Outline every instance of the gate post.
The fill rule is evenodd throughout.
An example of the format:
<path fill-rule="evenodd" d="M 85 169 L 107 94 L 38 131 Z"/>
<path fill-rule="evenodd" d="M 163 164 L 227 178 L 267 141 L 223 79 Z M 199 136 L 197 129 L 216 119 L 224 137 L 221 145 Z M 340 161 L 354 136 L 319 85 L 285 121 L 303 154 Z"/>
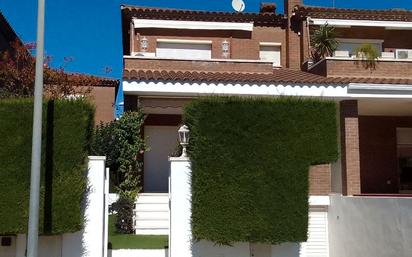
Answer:
<path fill-rule="evenodd" d="M 191 219 L 191 172 L 190 161 L 188 157 L 170 157 L 169 160 L 171 164 L 170 169 L 170 186 L 169 190 L 170 206 L 170 220 L 169 247 L 170 253 L 169 257 L 192 257 L 192 242 Z"/>

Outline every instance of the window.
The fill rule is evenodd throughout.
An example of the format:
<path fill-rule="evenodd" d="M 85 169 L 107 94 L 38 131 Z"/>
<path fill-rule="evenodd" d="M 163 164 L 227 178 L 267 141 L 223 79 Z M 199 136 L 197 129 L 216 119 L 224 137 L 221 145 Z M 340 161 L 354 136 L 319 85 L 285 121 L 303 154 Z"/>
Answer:
<path fill-rule="evenodd" d="M 266 43 L 260 43 L 260 60 L 265 61 L 272 62 L 274 67 L 275 66 L 280 66 L 281 64 L 281 45 L 278 43 L 274 43 L 268 42 Z"/>
<path fill-rule="evenodd" d="M 157 43 L 156 52 L 156 57 L 163 58 L 179 59 L 200 60 L 211 59 L 211 50 L 212 42 L 204 40 L 186 40 L 164 39 L 158 39 Z"/>
<path fill-rule="evenodd" d="M 382 46 L 383 40 L 367 39 L 336 39 L 340 42 L 336 50 L 342 52 L 347 52 L 349 53 L 349 57 L 356 57 L 356 53 L 355 51 L 356 49 L 364 44 L 370 44 L 376 47 L 381 54 L 382 50 Z"/>

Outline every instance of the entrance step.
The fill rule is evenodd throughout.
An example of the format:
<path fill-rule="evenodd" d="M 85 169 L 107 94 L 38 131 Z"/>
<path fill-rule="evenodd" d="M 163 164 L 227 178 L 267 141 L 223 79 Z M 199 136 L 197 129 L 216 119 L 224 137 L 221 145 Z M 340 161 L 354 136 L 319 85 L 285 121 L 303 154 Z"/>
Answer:
<path fill-rule="evenodd" d="M 135 214 L 134 212 L 135 228 L 136 234 L 143 235 L 169 235 L 169 195 L 166 193 L 143 193 L 139 195 L 136 203 Z"/>

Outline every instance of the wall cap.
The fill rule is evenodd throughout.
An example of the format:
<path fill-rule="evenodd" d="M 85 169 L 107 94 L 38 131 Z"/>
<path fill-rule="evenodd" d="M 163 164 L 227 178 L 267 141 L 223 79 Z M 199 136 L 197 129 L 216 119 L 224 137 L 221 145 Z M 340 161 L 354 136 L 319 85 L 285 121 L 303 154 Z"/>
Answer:
<path fill-rule="evenodd" d="M 190 162 L 190 158 L 188 157 L 169 157 L 169 161 L 172 162 Z"/>
<path fill-rule="evenodd" d="M 88 159 L 91 160 L 106 160 L 106 156 L 88 156 Z"/>

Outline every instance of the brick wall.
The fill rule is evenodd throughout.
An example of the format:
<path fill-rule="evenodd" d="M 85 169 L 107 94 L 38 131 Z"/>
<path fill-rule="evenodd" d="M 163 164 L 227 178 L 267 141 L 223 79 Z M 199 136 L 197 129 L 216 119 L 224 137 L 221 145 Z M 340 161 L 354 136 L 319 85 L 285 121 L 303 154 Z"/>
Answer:
<path fill-rule="evenodd" d="M 405 78 L 412 79 L 412 61 L 377 61 L 374 69 L 367 69 L 363 66 L 362 61 L 328 59 L 327 62 L 327 69 L 326 73 L 328 77 L 340 77 L 344 76 L 355 77 L 364 77 L 387 78 Z"/>
<path fill-rule="evenodd" d="M 297 70 L 300 70 L 303 62 L 302 50 L 301 46 L 302 46 L 301 38 L 302 32 L 302 22 L 293 19 L 293 8 L 297 5 L 301 5 L 303 1 L 299 0 L 285 0 L 284 3 L 285 14 L 289 17 L 287 24 L 286 33 L 286 67 Z"/>
<path fill-rule="evenodd" d="M 224 72 L 272 72 L 273 67 L 271 63 L 237 62 L 228 62 L 206 61 L 177 60 L 147 59 L 124 59 L 124 65 L 125 69 L 140 69 L 175 70 L 184 70 L 201 71 Z"/>
<path fill-rule="evenodd" d="M 106 123 L 114 120 L 114 114 L 115 92 L 115 87 L 92 87 L 90 98 L 92 102 L 95 106 L 95 123 L 96 125 L 102 122 Z"/>
<path fill-rule="evenodd" d="M 357 100 L 345 100 L 340 102 L 340 112 L 341 120 L 340 118 L 341 134 L 341 150 L 342 172 L 342 191 L 344 195 L 353 195 L 361 193 L 360 176 L 360 168 L 359 145 L 359 136 L 358 113 L 358 105 Z"/>
<path fill-rule="evenodd" d="M 312 195 L 329 195 L 331 192 L 331 165 L 329 164 L 324 164 L 326 165 L 321 165 L 311 166 L 309 170 L 309 194 Z"/>
<path fill-rule="evenodd" d="M 231 54 L 230 58 L 236 59 L 259 60 L 259 56 L 260 42 L 274 42 L 282 44 L 281 51 L 281 64 L 284 65 L 286 58 L 286 37 L 285 30 L 279 27 L 265 27 L 255 26 L 252 32 L 242 31 L 231 31 L 219 30 L 215 31 L 203 30 L 187 30 L 165 29 L 135 29 L 134 48 L 135 52 L 139 51 L 140 47 L 140 38 L 144 36 L 149 40 L 149 49 L 146 51 L 154 53 L 156 50 L 157 39 L 174 39 L 197 40 L 208 40 L 212 41 L 212 59 L 223 59 L 222 54 L 221 43 L 225 40 L 229 41 L 231 48 L 230 50 Z"/>

